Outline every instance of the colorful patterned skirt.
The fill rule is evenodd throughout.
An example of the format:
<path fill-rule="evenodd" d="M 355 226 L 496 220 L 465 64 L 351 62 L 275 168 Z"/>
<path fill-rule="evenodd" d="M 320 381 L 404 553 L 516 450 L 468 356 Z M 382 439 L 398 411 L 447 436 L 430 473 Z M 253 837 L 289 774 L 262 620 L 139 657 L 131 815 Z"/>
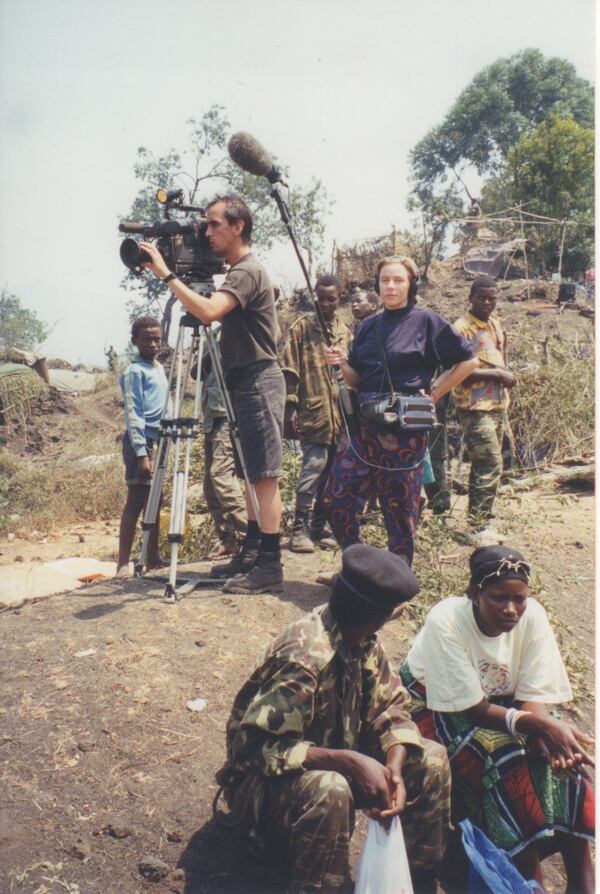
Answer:
<path fill-rule="evenodd" d="M 476 727 L 463 712 L 433 712 L 426 707 L 426 689 L 414 679 L 407 664 L 400 669 L 401 679 L 412 697 L 411 714 L 424 738 L 439 742 L 447 748 L 452 772 L 452 814 L 454 823 L 468 817 L 497 845 L 513 856 L 537 840 L 542 858 L 557 850 L 554 832 L 559 831 L 594 841 L 595 823 L 594 790 L 581 776 L 577 780 L 555 776 L 545 758 L 527 755 L 523 740 L 503 732 Z"/>
<path fill-rule="evenodd" d="M 419 503 L 424 470 L 423 465 L 429 435 L 418 432 L 401 432 L 397 434 L 381 434 L 374 424 L 360 420 L 360 431 L 353 434 L 350 442 L 346 434 L 342 435 L 323 494 L 322 505 L 337 541 L 342 548 L 361 541 L 360 518 L 370 498 L 376 494 L 386 527 L 390 551 L 405 557 L 408 563 L 412 563 L 414 551 L 414 536 L 419 517 Z"/>

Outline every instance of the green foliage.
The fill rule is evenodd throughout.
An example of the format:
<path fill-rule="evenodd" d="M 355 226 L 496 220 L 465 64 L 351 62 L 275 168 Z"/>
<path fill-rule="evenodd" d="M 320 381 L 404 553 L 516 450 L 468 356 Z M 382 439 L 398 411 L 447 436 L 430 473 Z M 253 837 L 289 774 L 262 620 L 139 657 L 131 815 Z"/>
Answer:
<path fill-rule="evenodd" d="M 18 423 L 26 425 L 31 413 L 32 404 L 47 388 L 46 383 L 34 371 L 23 366 L 21 374 L 0 376 L 0 422 L 9 428 Z"/>
<path fill-rule="evenodd" d="M 286 508 L 294 509 L 296 488 L 300 470 L 302 466 L 302 452 L 290 449 L 289 442 L 284 442 L 283 458 L 282 462 L 283 474 L 279 481 L 282 504 Z"/>
<path fill-rule="evenodd" d="M 23 307 L 19 298 L 8 292 L 5 287 L 0 295 L 0 347 L 10 347 L 22 350 L 31 350 L 47 338 L 52 329 L 39 319 L 36 313 Z"/>
<path fill-rule="evenodd" d="M 561 220 L 571 221 L 566 229 L 563 270 L 567 275 L 575 275 L 584 271 L 592 262 L 594 251 L 594 130 L 580 126 L 574 119 L 564 119 L 554 115 L 533 131 L 522 135 L 519 140 L 509 151 L 505 170 L 486 184 L 482 198 L 488 206 L 507 207 L 522 204 L 527 211 Z M 559 226 L 542 228 L 527 234 L 531 237 L 539 268 L 556 270 L 561 232 Z"/>
<path fill-rule="evenodd" d="M 593 179 L 589 178 L 583 188 L 583 171 L 588 170 L 589 152 L 582 146 L 575 151 L 574 143 L 583 133 L 590 134 L 594 118 L 594 97 L 592 85 L 577 75 L 573 64 L 559 58 L 546 58 L 537 49 L 528 49 L 507 58 L 502 58 L 480 71 L 458 97 L 441 124 L 429 131 L 409 153 L 413 185 L 408 208 L 422 213 L 426 248 L 426 266 L 448 237 L 448 219 L 463 215 L 461 192 L 472 198 L 466 183 L 466 171 L 472 169 L 493 179 L 484 189 L 485 208 L 504 208 L 512 204 L 507 195 L 520 194 L 528 204 L 533 198 L 536 213 L 563 218 L 565 213 L 553 213 L 553 209 L 567 207 L 585 217 L 588 213 Z M 572 269 L 585 269 L 589 262 L 590 230 L 572 230 L 570 262 Z M 569 182 L 571 166 L 583 189 L 577 186 L 569 202 L 552 195 L 551 167 L 561 171 L 560 181 Z M 569 119 L 571 133 L 554 133 L 559 119 Z M 549 164 L 556 141 L 560 144 L 555 165 Z M 565 168 L 560 165 L 566 154 L 569 161 Z M 547 244 L 540 253 L 547 255 Z"/>
<path fill-rule="evenodd" d="M 592 85 L 577 76 L 574 66 L 565 60 L 557 58 L 545 58 L 537 49 L 528 49 L 508 58 L 501 58 L 478 73 L 456 100 L 441 125 L 433 129 L 415 146 L 410 155 L 412 170 L 417 186 L 433 188 L 454 175 L 459 178 L 461 166 L 473 165 L 479 174 L 497 173 L 503 168 L 510 150 L 524 134 L 531 131 L 553 115 L 573 119 L 583 127 L 593 127 L 594 99 Z"/>
<path fill-rule="evenodd" d="M 213 104 L 199 120 L 189 119 L 188 144 L 183 154 L 172 148 L 160 156 L 145 147 L 139 147 L 134 168 L 135 177 L 143 184 L 126 218 L 138 222 L 150 222 L 162 216 L 162 209 L 155 197 L 158 187 L 183 188 L 186 204 L 204 204 L 216 194 L 237 193 L 247 201 L 254 218 L 253 246 L 265 252 L 276 242 L 289 238 L 271 195 L 272 186 L 265 178 L 253 176 L 237 167 L 228 157 L 225 150 L 231 128 L 224 107 Z M 326 210 L 329 203 L 327 193 L 321 181 L 313 179 L 309 186 L 292 189 L 287 197 L 301 247 L 305 250 L 309 273 L 318 261 L 324 234 Z M 142 313 L 160 313 L 163 299 L 168 296 L 168 289 L 153 276 L 126 274 L 121 285 L 135 295 L 128 303 L 128 311 L 131 319 Z"/>
<path fill-rule="evenodd" d="M 450 185 L 437 195 L 430 186 L 424 184 L 420 186 L 416 185 L 408 201 L 409 211 L 420 212 L 423 235 L 422 248 L 419 253 L 420 257 L 421 281 L 427 281 L 427 275 L 430 264 L 434 258 L 439 257 L 445 242 L 452 219 L 462 214 L 462 204 L 456 185 Z"/>

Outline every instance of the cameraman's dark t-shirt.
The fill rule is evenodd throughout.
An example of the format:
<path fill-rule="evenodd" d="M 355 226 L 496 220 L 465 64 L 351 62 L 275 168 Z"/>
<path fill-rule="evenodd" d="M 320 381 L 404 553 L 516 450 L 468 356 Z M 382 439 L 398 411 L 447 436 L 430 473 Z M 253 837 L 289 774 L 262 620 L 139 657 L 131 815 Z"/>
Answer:
<path fill-rule="evenodd" d="M 233 295 L 240 304 L 222 318 L 221 341 L 221 357 L 224 371 L 243 368 L 256 361 L 269 360 L 276 360 L 276 334 L 278 329 L 273 290 L 270 280 L 263 266 L 250 252 L 230 268 L 223 283 L 218 289 Z"/>

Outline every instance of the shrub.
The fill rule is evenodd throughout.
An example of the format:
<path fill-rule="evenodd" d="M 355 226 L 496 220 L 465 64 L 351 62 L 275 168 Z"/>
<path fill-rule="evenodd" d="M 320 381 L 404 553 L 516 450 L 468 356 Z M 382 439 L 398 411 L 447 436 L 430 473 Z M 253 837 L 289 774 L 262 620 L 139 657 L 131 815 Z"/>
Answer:
<path fill-rule="evenodd" d="M 522 333 L 518 338 L 512 337 L 511 366 L 518 378 L 518 384 L 513 393 L 509 414 L 519 458 L 523 466 L 537 468 L 540 464 L 564 460 L 594 448 L 594 345 L 579 345 L 550 337 L 541 343 L 531 336 Z"/>
<path fill-rule="evenodd" d="M 40 464 L 32 465 L 18 461 L 6 451 L 0 451 L 0 532 L 5 533 L 12 528 L 21 528 L 20 520 L 9 521 L 9 513 L 20 516 L 24 526 L 44 531 L 77 521 L 113 518 L 124 502 L 125 493 L 122 464 L 118 455 L 100 465 L 87 466 L 81 463 L 74 468 L 72 463 L 52 467 Z"/>

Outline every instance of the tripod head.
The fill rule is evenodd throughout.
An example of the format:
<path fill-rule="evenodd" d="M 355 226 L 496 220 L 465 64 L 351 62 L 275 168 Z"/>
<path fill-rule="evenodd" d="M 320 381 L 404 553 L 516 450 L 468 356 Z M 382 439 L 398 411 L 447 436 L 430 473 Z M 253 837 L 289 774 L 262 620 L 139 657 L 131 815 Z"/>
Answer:
<path fill-rule="evenodd" d="M 185 273 L 178 276 L 187 286 L 197 293 L 206 297 L 210 297 L 215 290 L 214 277 L 211 275 L 206 277 L 201 281 L 197 281 L 193 274 Z M 172 309 L 177 300 L 176 296 L 172 295 L 168 299 L 162 316 L 161 325 L 164 342 L 168 341 L 172 318 Z M 203 324 L 198 319 L 188 312 L 187 312 L 180 317 L 180 325 L 191 328 L 196 335 Z"/>

